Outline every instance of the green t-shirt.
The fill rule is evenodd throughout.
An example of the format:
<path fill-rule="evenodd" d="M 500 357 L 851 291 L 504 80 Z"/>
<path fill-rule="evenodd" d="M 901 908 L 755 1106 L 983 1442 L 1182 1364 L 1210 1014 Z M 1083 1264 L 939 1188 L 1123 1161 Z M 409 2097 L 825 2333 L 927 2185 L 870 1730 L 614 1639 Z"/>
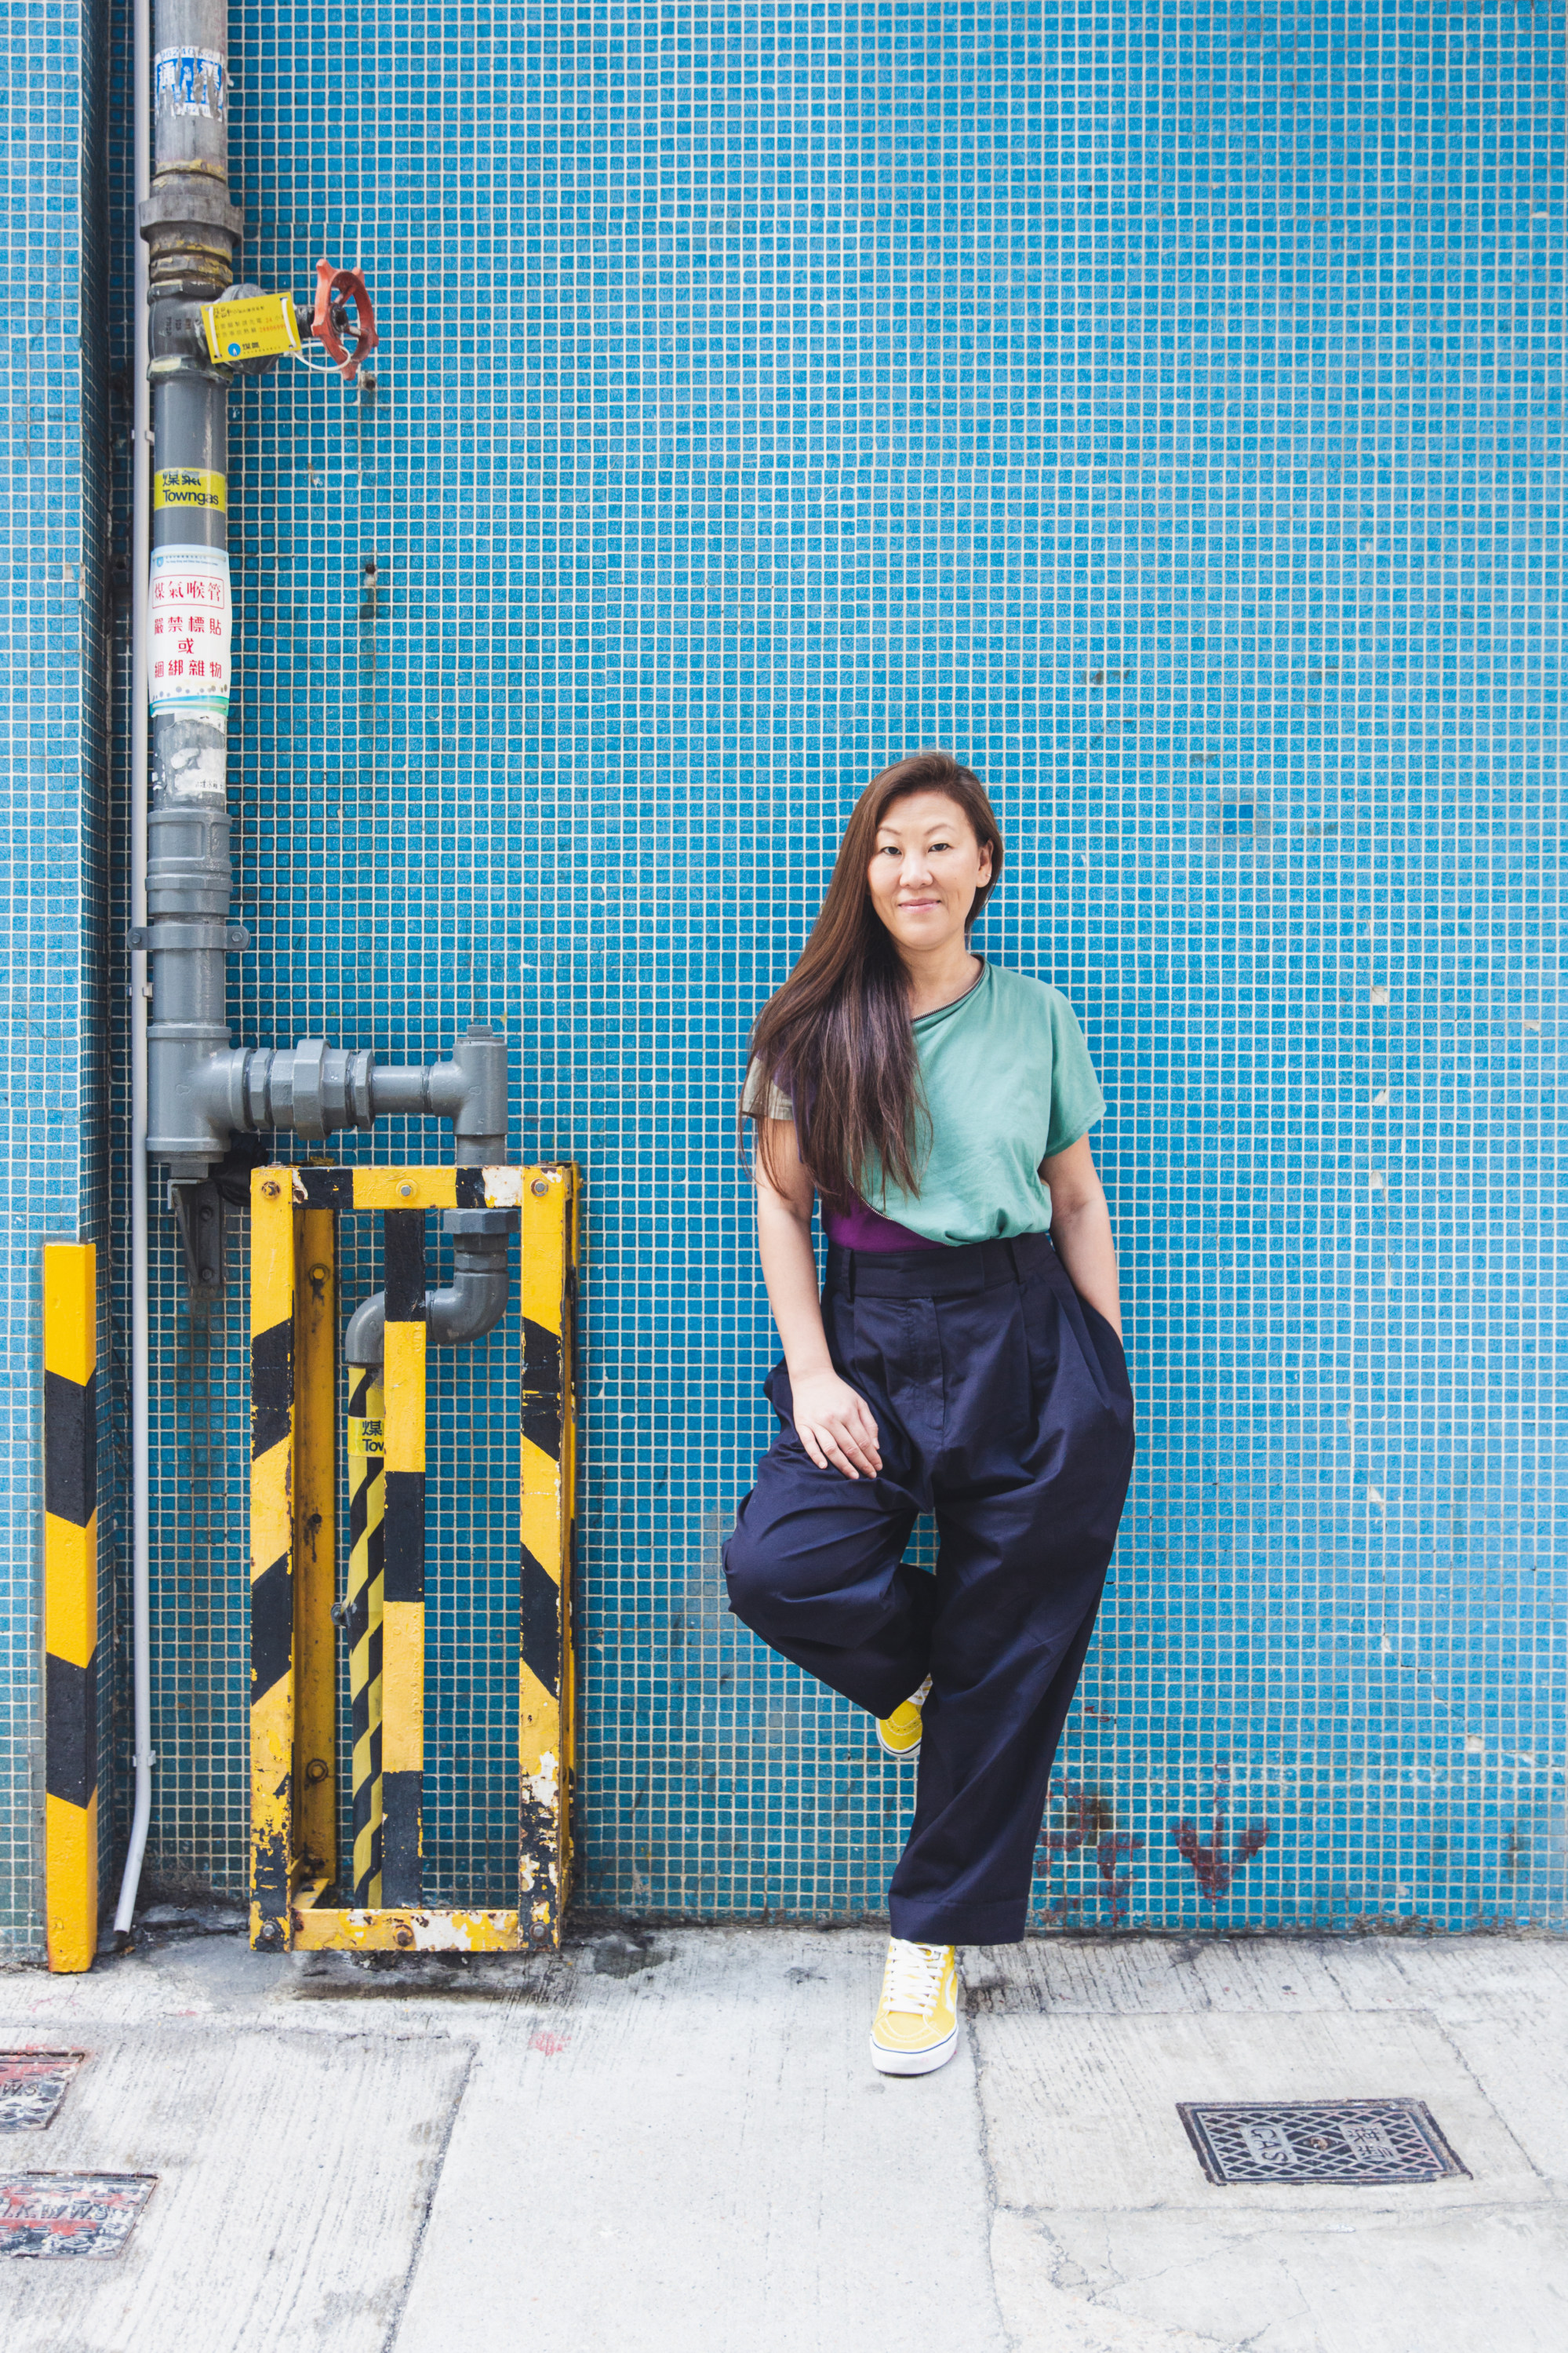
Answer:
<path fill-rule="evenodd" d="M 1047 1230 L 1051 1222 L 1050 1191 L 1038 1174 L 1041 1160 L 1068 1149 L 1102 1116 L 1105 1104 L 1077 1018 L 1063 994 L 1053 987 L 987 963 L 978 981 L 963 997 L 916 1019 L 912 1027 L 930 1121 L 931 1146 L 917 1197 L 881 1180 L 879 1169 L 869 1171 L 860 1189 L 869 1207 L 930 1241 L 951 1246 Z M 769 1089 L 768 1115 L 790 1117 L 788 1099 Z M 753 1071 L 747 1087 L 746 1110 L 761 1110 L 759 1074 Z"/>

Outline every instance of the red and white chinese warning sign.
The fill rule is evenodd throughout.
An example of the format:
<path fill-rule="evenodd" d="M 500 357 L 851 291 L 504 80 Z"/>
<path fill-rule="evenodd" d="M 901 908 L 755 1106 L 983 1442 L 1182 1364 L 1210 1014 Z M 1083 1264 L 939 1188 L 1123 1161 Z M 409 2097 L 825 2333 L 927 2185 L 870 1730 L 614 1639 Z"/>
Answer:
<path fill-rule="evenodd" d="M 231 600 L 227 552 L 204 546 L 176 545 L 155 549 L 152 554 L 150 583 L 151 632 L 148 657 L 150 705 L 153 714 L 198 710 L 227 715 L 230 683 Z"/>

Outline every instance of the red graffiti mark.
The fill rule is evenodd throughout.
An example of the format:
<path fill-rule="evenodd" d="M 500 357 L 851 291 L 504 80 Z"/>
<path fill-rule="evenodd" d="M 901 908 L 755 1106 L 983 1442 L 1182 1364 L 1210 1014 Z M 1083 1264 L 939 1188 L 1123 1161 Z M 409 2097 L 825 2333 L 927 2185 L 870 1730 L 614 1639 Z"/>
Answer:
<path fill-rule="evenodd" d="M 1096 1852 L 1104 1894 L 1110 1907 L 1111 1926 L 1122 1925 L 1125 1920 L 1131 1876 L 1131 1860 L 1145 1844 L 1141 1837 L 1123 1832 L 1105 1834 L 1099 1841 Z M 1129 1867 L 1119 1872 L 1118 1865 L 1124 1858 Z"/>
<path fill-rule="evenodd" d="M 1142 1838 L 1127 1832 L 1107 1830 L 1097 1837 L 1097 1832 L 1109 1810 L 1079 1785 L 1064 1778 L 1063 1800 L 1069 1818 L 1067 1827 L 1044 1832 L 1038 1843 L 1041 1852 L 1068 1855 L 1092 1844 L 1112 1927 L 1125 1920 L 1131 1874 L 1131 1859 L 1144 1847 Z"/>
<path fill-rule="evenodd" d="M 552 2057 L 561 2054 L 567 2047 L 569 2037 L 541 2028 L 535 2031 L 530 2041 L 529 2049 Z"/>
<path fill-rule="evenodd" d="M 1211 1844 L 1200 1844 L 1195 1823 L 1189 1819 L 1172 1822 L 1171 1833 L 1177 1851 L 1191 1866 L 1205 1898 L 1213 1904 L 1228 1893 L 1236 1874 L 1269 1841 L 1270 1826 L 1267 1823 L 1254 1823 L 1235 1836 L 1228 1859 L 1225 1852 L 1225 1816 L 1215 1812 Z"/>
<path fill-rule="evenodd" d="M 1052 1853 L 1064 1853 L 1075 1852 L 1089 1841 L 1092 1833 L 1091 1805 L 1082 1787 L 1064 1780 L 1064 1800 L 1072 1820 L 1068 1829 L 1044 1832 L 1039 1843 L 1044 1851 Z"/>

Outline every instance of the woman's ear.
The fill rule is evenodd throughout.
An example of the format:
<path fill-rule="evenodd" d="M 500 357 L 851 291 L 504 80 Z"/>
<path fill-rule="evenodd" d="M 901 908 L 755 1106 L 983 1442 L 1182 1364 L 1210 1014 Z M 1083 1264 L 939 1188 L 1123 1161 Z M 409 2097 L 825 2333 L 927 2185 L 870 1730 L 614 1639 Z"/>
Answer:
<path fill-rule="evenodd" d="M 990 843 L 980 845 L 978 873 L 977 879 L 979 887 L 984 887 L 991 881 L 993 871 L 993 852 Z"/>

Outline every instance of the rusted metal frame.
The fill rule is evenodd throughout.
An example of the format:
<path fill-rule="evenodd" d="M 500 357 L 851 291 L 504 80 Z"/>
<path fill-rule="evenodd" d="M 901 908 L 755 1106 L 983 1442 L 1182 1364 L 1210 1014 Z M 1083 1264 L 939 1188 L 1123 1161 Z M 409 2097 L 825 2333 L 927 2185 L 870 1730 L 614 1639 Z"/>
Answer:
<path fill-rule="evenodd" d="M 291 1168 L 257 1171 L 253 1191 L 253 1387 L 260 1368 L 259 1409 L 254 1397 L 252 1596 L 282 1560 L 287 1575 L 266 1589 L 259 1658 L 253 1609 L 253 1941 L 307 1949 L 495 1950 L 557 1947 L 570 1879 L 574 1690 L 571 1611 L 575 1482 L 574 1349 L 579 1188 L 575 1167 L 563 1164 L 522 1170 Z M 518 1910 L 430 1909 L 413 1900 L 351 1909 L 322 1903 L 333 1883 L 299 1823 L 293 1755 L 296 1695 L 295 1564 L 303 1548 L 298 1512 L 282 1508 L 296 1473 L 297 1418 L 317 1419 L 295 1396 L 311 1303 L 297 1303 L 299 1253 L 318 1267 L 325 1261 L 308 1217 L 348 1208 L 405 1215 L 391 1258 L 407 1257 L 398 1280 L 406 1303 L 424 1284 L 422 1212 L 428 1207 L 518 1206 L 522 1205 L 524 1346 L 521 1487 L 522 1649 L 520 1699 L 520 1902 Z M 409 1335 L 398 1383 L 407 1426 L 417 1403 L 418 1437 L 405 1425 L 396 1442 L 400 1466 L 421 1483 L 406 1492 L 406 1536 L 423 1565 L 424 1349 Z M 393 1420 L 391 1351 L 384 1421 Z M 270 1561 L 261 1557 L 280 1533 L 287 1542 Z"/>

